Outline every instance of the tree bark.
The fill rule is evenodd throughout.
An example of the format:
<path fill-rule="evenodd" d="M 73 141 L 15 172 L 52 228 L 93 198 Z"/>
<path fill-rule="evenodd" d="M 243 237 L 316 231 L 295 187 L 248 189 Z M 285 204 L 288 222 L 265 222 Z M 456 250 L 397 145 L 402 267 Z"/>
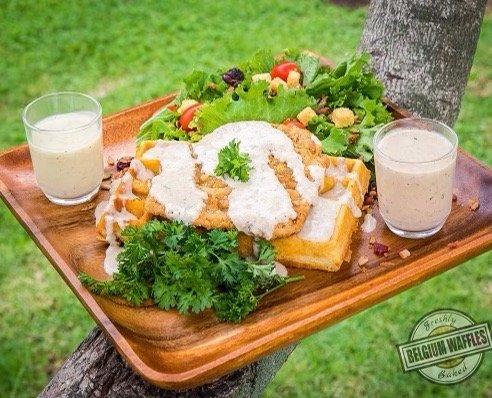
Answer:
<path fill-rule="evenodd" d="M 487 0 L 371 0 L 359 50 L 371 53 L 373 60 L 373 68 L 386 87 L 386 95 L 394 102 L 418 115 L 436 119 L 452 125 L 456 120 L 476 48 Z"/>
<path fill-rule="evenodd" d="M 40 394 L 40 398 L 80 397 L 125 398 L 143 397 L 147 398 L 178 397 L 259 397 L 267 385 L 294 349 L 295 345 L 291 345 L 239 370 L 233 372 L 211 383 L 190 390 L 174 391 L 159 389 L 141 378 L 126 364 L 99 328 L 95 328 L 86 338 L 60 369 L 51 381 Z"/>

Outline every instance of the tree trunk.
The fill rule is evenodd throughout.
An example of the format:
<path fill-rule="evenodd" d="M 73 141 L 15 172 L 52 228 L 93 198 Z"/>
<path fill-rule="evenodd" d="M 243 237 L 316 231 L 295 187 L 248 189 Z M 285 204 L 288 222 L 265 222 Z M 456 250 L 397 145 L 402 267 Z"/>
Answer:
<path fill-rule="evenodd" d="M 123 360 L 100 329 L 96 327 L 86 338 L 60 369 L 51 381 L 40 394 L 40 398 L 80 397 L 127 398 L 141 397 L 150 398 L 173 397 L 258 397 L 294 349 L 295 345 L 289 346 L 252 364 L 231 373 L 211 383 L 193 389 L 180 391 L 172 391 L 160 389 L 150 384 L 135 373 Z"/>
<path fill-rule="evenodd" d="M 451 125 L 456 121 L 476 48 L 487 0 L 372 0 L 369 9 L 359 49 L 370 53 L 373 59 L 373 68 L 386 87 L 386 95 L 399 105 L 421 116 L 437 119 Z"/>

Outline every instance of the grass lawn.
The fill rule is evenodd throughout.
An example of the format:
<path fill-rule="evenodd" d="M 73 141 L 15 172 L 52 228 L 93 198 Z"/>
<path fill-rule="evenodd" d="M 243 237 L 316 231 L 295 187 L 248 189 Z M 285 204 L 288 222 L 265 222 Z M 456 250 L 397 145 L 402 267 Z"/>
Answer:
<path fill-rule="evenodd" d="M 349 10 L 313 0 L 264 0 L 251 2 L 197 1 L 175 1 L 162 2 L 140 1 L 77 2 L 72 8 L 67 2 L 41 1 L 3 1 L 0 11 L 1 38 L 0 43 L 0 150 L 24 141 L 24 134 L 20 119 L 21 108 L 32 99 L 45 93 L 60 90 L 73 90 L 91 93 L 99 98 L 106 114 L 158 96 L 176 87 L 183 74 L 195 66 L 212 67 L 230 65 L 249 56 L 260 46 L 277 50 L 291 46 L 310 48 L 339 61 L 355 50 L 364 23 L 365 9 Z M 439 386 L 426 381 L 416 374 L 402 374 L 394 344 L 406 340 L 415 321 L 433 308 L 450 307 L 463 310 L 478 320 L 490 319 L 492 304 L 492 255 L 488 253 L 303 341 L 267 389 L 266 397 L 376 396 L 391 397 L 399 395 L 417 397 L 446 396 L 492 396 L 492 355 L 487 354 L 478 373 L 462 384 L 451 387 Z M 0 397 L 31 397 L 40 391 L 57 368 L 95 324 L 4 205 L 0 205 Z M 460 116 L 456 126 L 463 147 L 488 164 L 492 164 L 492 104 L 491 97 L 492 17 L 488 14 L 484 23 L 478 49 Z"/>

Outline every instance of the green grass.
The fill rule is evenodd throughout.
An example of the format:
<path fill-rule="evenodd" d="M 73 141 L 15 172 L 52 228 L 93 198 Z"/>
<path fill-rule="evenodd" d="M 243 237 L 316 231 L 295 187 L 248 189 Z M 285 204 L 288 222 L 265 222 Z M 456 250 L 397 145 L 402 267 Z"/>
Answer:
<path fill-rule="evenodd" d="M 321 1 L 267 0 L 239 3 L 211 1 L 128 2 L 100 2 L 78 1 L 76 6 L 54 1 L 4 2 L 0 8 L 1 43 L 0 48 L 0 149 L 23 142 L 24 135 L 19 115 L 23 106 L 38 95 L 57 90 L 75 90 L 95 94 L 101 101 L 106 114 L 158 96 L 176 87 L 182 75 L 195 66 L 212 67 L 232 64 L 249 56 L 260 46 L 276 51 L 291 46 L 311 48 L 338 61 L 355 50 L 363 25 L 366 10 L 349 10 L 325 4 Z M 451 307 L 463 310 L 478 320 L 487 320 L 492 306 L 492 257 L 489 252 L 453 270 L 303 341 L 267 389 L 266 397 L 377 396 L 492 396 L 492 357 L 488 353 L 477 375 L 455 387 L 441 387 L 425 381 L 416 374 L 402 374 L 394 344 L 405 341 L 415 321 L 427 312 L 438 307 Z M 30 397 L 40 391 L 52 373 L 95 324 L 2 203 L 0 210 L 0 397 Z M 492 18 L 488 16 L 484 24 L 477 53 L 459 120 L 456 126 L 463 147 L 487 163 L 492 164 L 491 138 L 492 120 L 491 86 Z"/>

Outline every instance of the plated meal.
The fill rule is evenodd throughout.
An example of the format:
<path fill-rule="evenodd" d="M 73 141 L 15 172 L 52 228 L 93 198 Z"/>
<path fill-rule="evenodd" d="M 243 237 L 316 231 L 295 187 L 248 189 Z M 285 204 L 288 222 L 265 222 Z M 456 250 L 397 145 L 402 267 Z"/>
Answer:
<path fill-rule="evenodd" d="M 112 179 L 109 199 L 100 203 L 96 210 L 96 226 L 99 234 L 108 244 L 104 266 L 108 280 L 96 280 L 86 274 L 80 274 L 80 280 L 96 294 L 121 297 L 135 306 L 151 301 L 163 309 L 176 309 L 183 313 L 196 312 L 212 309 L 220 320 L 238 322 L 254 309 L 264 295 L 302 277 L 302 268 L 336 272 L 350 256 L 350 242 L 358 226 L 373 167 L 373 136 L 378 127 L 392 119 L 381 100 L 383 88 L 367 67 L 368 55 L 355 57 L 333 69 L 323 66 L 317 56 L 310 53 L 289 50 L 276 57 L 265 51 L 260 51 L 250 60 L 231 69 L 213 73 L 195 71 L 184 79 L 185 86 L 173 102 L 160 110 L 140 127 L 135 155 L 118 163 L 119 172 Z M 289 275 L 286 266 L 300 269 Z"/>

